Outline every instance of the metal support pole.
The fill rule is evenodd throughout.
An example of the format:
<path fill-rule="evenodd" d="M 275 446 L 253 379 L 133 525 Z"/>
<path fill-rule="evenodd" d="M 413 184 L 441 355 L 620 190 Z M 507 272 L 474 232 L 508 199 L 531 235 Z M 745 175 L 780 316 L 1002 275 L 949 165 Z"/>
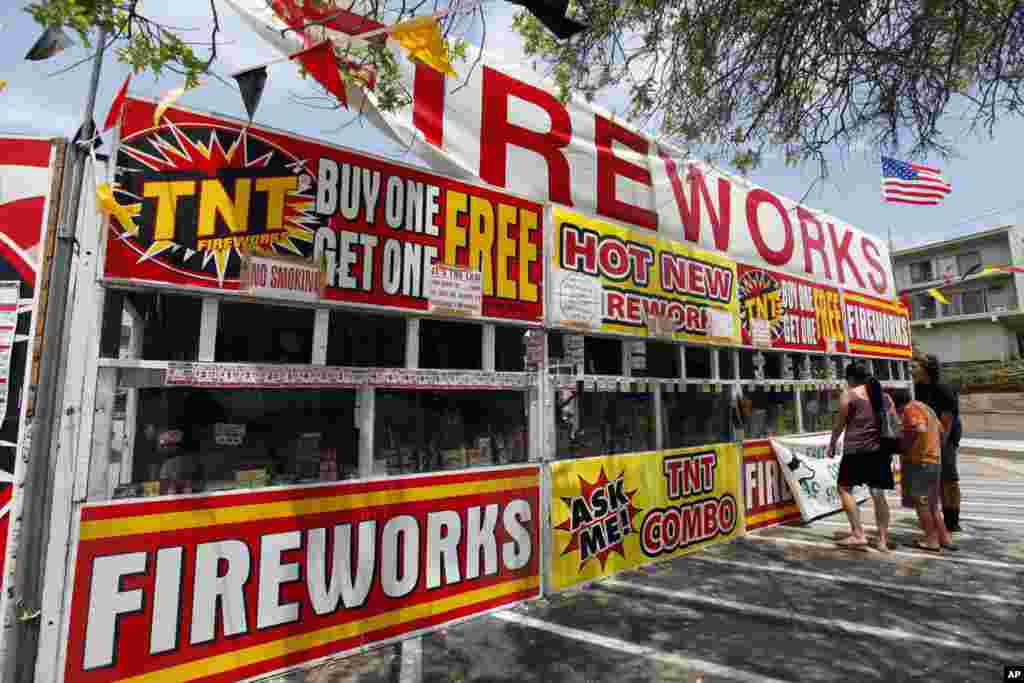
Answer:
<path fill-rule="evenodd" d="M 94 134 L 93 118 L 107 33 L 102 27 L 98 33 L 96 50 L 83 118 L 81 139 L 87 142 L 85 148 L 72 148 L 71 182 L 61 189 L 70 194 L 67 209 L 59 222 L 51 270 L 49 297 L 45 318 L 45 336 L 42 343 L 38 391 L 29 436 L 31 444 L 26 463 L 26 475 L 15 495 L 23 497 L 21 533 L 10 541 L 19 544 L 13 584 L 3 617 L 5 649 L 2 681 L 33 681 L 38 648 L 41 595 L 45 579 L 42 560 L 49 536 L 49 523 L 53 497 L 50 461 L 58 414 L 55 409 L 58 403 L 59 370 L 62 364 L 64 327 L 79 211 L 86 163 L 90 157 L 91 140 Z"/>

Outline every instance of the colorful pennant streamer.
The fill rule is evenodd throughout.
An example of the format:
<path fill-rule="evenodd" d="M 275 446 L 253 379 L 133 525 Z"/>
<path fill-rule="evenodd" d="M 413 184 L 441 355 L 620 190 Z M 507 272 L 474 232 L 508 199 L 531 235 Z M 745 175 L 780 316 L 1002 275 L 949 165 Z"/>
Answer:
<path fill-rule="evenodd" d="M 439 24 L 435 16 L 423 16 L 386 28 L 387 33 L 404 49 L 409 53 L 410 58 L 417 60 L 448 76 L 457 77 L 458 75 L 450 63 L 447 44 L 441 34 Z"/>

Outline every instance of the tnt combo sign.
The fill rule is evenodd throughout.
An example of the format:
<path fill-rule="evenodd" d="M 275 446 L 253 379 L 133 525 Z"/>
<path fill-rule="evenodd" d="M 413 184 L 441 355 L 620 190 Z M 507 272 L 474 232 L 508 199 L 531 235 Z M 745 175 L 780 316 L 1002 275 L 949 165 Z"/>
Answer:
<path fill-rule="evenodd" d="M 554 554 L 551 564 L 551 585 L 556 591 L 585 581 L 686 553 L 709 544 L 733 538 L 739 529 L 739 461 L 735 445 L 725 444 L 693 449 L 682 449 L 552 462 L 552 511 Z"/>
<path fill-rule="evenodd" d="M 67 681 L 237 681 L 393 638 L 535 596 L 539 593 L 539 467 L 521 467 L 250 492 L 192 496 L 162 501 L 137 500 L 84 506 L 81 510 L 65 673 Z"/>

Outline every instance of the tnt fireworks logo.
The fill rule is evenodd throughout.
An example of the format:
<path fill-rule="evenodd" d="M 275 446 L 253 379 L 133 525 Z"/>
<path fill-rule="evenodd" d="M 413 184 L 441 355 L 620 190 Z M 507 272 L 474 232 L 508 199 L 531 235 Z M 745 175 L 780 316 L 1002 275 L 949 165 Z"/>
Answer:
<path fill-rule="evenodd" d="M 112 230 L 138 254 L 138 262 L 151 261 L 191 278 L 212 281 L 223 287 L 225 280 L 238 278 L 243 251 L 253 249 L 312 259 L 314 237 L 323 220 L 314 212 L 315 182 L 308 160 L 300 159 L 275 144 L 244 129 L 207 125 L 176 124 L 166 121 L 163 126 L 129 135 L 121 143 L 118 156 L 116 200 L 126 207 L 131 218 L 128 225 L 112 220 Z"/>
<path fill-rule="evenodd" d="M 633 502 L 638 490 L 626 491 L 624 470 L 615 479 L 609 480 L 602 466 L 597 482 L 592 483 L 579 476 L 580 496 L 561 497 L 569 510 L 569 518 L 554 528 L 570 534 L 571 539 L 562 552 L 562 557 L 578 550 L 580 559 L 580 571 L 594 557 L 598 558 L 603 570 L 610 553 L 616 552 L 625 559 L 624 541 L 627 536 L 638 532 L 633 518 L 642 511 Z"/>
<path fill-rule="evenodd" d="M 768 272 L 761 270 L 750 270 L 739 279 L 740 317 L 744 330 L 755 343 L 762 342 L 769 345 L 774 340 L 782 338 L 784 331 L 784 319 L 786 312 L 786 304 L 782 294 L 782 288 L 780 282 Z"/>

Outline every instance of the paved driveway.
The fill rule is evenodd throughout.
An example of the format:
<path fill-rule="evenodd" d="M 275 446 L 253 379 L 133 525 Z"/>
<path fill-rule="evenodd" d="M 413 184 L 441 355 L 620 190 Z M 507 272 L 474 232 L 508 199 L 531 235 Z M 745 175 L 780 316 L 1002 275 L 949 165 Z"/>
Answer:
<path fill-rule="evenodd" d="M 1000 461 L 964 456 L 961 465 L 964 500 L 959 552 L 936 556 L 909 548 L 917 527 L 913 513 L 894 507 L 894 540 L 902 545 L 893 553 L 836 549 L 830 539 L 848 527 L 840 515 L 808 525 L 763 530 L 736 542 L 593 584 L 588 588 L 476 619 L 412 642 L 404 648 L 405 664 L 397 647 L 348 661 L 347 670 L 323 671 L 318 681 L 484 682 L 605 682 L 614 683 L 752 681 L 886 681 L 1002 681 L 1004 664 L 1024 664 L 1024 474 L 1017 465 L 998 466 Z M 865 519 L 872 520 L 871 504 L 865 506 Z M 377 664 L 358 667 L 360 660 Z"/>

